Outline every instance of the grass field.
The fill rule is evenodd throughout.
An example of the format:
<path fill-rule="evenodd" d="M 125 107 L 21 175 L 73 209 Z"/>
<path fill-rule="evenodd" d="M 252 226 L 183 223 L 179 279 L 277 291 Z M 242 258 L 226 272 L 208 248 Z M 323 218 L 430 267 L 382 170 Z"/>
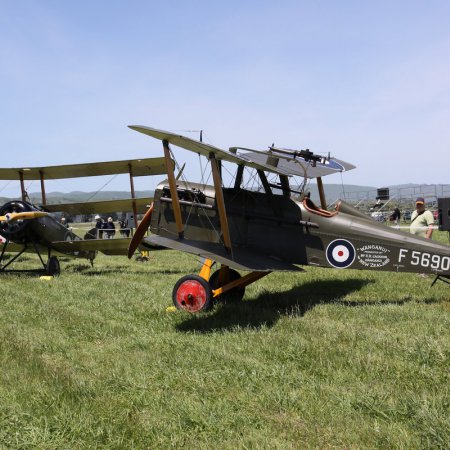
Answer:
<path fill-rule="evenodd" d="M 199 272 L 197 259 L 174 251 L 153 252 L 150 263 L 129 262 L 125 257 L 98 257 L 93 268 L 83 261 L 63 259 L 61 277 L 46 282 L 31 274 L 5 274 L 1 276 L 0 353 L 0 449 L 68 449 L 182 448 L 203 449 L 238 448 L 351 448 L 448 449 L 450 440 L 450 288 L 441 282 L 430 288 L 432 278 L 424 279 L 414 274 L 395 274 L 306 268 L 305 274 L 274 273 L 247 288 L 243 303 L 236 305 L 219 305 L 211 312 L 194 316 L 180 312 L 167 312 L 174 283 L 185 274 Z M 23 267 L 36 267 L 34 256 L 23 257 Z M 446 236 L 435 234 L 438 239 L 445 240 Z"/>

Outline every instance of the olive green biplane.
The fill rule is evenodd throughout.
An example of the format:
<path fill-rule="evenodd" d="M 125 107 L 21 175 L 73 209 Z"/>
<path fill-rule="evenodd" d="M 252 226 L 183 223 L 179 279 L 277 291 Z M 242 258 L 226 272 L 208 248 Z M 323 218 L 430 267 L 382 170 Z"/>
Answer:
<path fill-rule="evenodd" d="M 60 212 L 73 215 L 80 215 L 132 211 L 137 225 L 137 216 L 146 212 L 153 198 L 135 198 L 134 177 L 164 174 L 167 169 L 163 158 L 144 159 L 78 164 L 32 168 L 0 168 L 0 180 L 20 180 L 21 199 L 9 201 L 0 207 L 0 272 L 10 271 L 10 266 L 25 252 L 32 252 L 37 254 L 46 273 L 50 275 L 59 274 L 61 268 L 57 257 L 62 255 L 71 257 L 88 259 L 92 263 L 98 251 L 108 255 L 126 255 L 131 238 L 101 239 L 96 228 L 91 229 L 85 234 L 83 239 L 53 217 L 51 213 Z M 47 204 L 45 181 L 83 177 L 129 174 L 130 182 L 131 198 L 106 201 L 94 201 L 79 203 Z M 40 181 L 42 203 L 38 205 L 31 204 L 25 189 L 25 181 Z M 46 261 L 43 255 L 47 255 Z"/>
<path fill-rule="evenodd" d="M 160 140 L 162 144 L 167 168 L 168 179 L 156 188 L 153 207 L 145 215 L 130 244 L 129 257 L 142 239 L 142 245 L 159 245 L 200 256 L 205 259 L 200 273 L 184 276 L 176 284 L 173 290 L 173 301 L 176 307 L 192 312 L 207 310 L 219 299 L 242 299 L 246 286 L 274 271 L 301 271 L 304 265 L 330 268 L 429 273 L 447 282 L 450 277 L 450 247 L 436 242 L 411 235 L 376 222 L 345 202 L 340 200 L 333 211 L 327 209 L 322 181 L 323 176 L 352 169 L 354 166 L 338 159 L 317 155 L 307 150 L 289 150 L 272 146 L 264 151 L 235 147 L 225 150 L 180 135 L 143 126 L 129 126 L 134 130 Z M 171 167 L 172 153 L 169 144 L 206 156 L 211 166 L 213 186 L 176 180 Z M 297 193 L 289 183 L 292 176 L 316 179 L 320 196 L 320 206 L 316 205 L 300 188 Z M 230 162 L 238 166 L 232 187 L 223 187 L 222 162 Z M 259 189 L 243 188 L 244 172 L 248 168 L 259 181 Z M 220 264 L 220 269 L 211 274 L 211 268 L 214 263 Z M 148 227 L 151 232 L 151 237 L 143 237 Z M 249 272 L 243 277 L 237 270 Z"/>

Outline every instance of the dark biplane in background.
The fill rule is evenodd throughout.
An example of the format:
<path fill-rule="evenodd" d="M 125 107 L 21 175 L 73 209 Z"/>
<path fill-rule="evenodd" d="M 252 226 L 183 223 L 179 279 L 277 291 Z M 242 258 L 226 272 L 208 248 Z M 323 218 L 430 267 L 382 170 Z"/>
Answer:
<path fill-rule="evenodd" d="M 430 273 L 447 282 L 450 275 L 450 248 L 445 245 L 408 234 L 377 223 L 344 201 L 337 203 L 334 211 L 327 210 L 321 176 L 355 168 L 351 164 L 332 158 L 314 154 L 308 150 L 290 150 L 272 147 L 265 151 L 233 147 L 227 151 L 183 136 L 142 126 L 129 126 L 133 129 L 162 141 L 167 168 L 168 179 L 156 188 L 153 206 L 145 215 L 130 244 L 129 257 L 143 238 L 143 245 L 158 245 L 201 256 L 206 259 L 199 274 L 187 275 L 177 282 L 173 291 L 173 301 L 176 307 L 193 312 L 210 309 L 214 300 L 222 298 L 242 299 L 246 286 L 273 271 L 303 270 L 297 266 L 307 265 L 341 269 L 354 269 Z M 209 160 L 213 179 L 213 186 L 176 180 L 171 167 L 171 151 L 169 143 L 204 156 Z M 317 179 L 320 197 L 320 208 L 302 191 L 295 193 L 288 180 L 293 176 Z M 234 186 L 226 188 L 222 183 L 222 161 L 237 164 Z M 260 189 L 252 190 L 243 188 L 243 175 L 246 168 L 253 169 L 253 175 L 259 179 Z M 220 263 L 221 267 L 211 275 L 212 262 Z M 144 234 L 148 227 L 153 235 L 144 239 Z M 242 277 L 235 269 L 251 272 Z M 300 194 L 296 200 L 293 194 Z"/>
<path fill-rule="evenodd" d="M 135 194 L 133 178 L 140 176 L 158 175 L 167 172 L 163 157 L 146 159 L 79 164 L 33 168 L 0 168 L 0 180 L 20 180 L 21 192 L 21 199 L 9 201 L 0 207 L 0 235 L 1 239 L 0 272 L 4 272 L 23 252 L 33 252 L 37 254 L 46 272 L 50 275 L 58 274 L 60 270 L 58 256 L 62 255 L 79 258 L 86 258 L 92 262 L 98 251 L 110 255 L 126 255 L 131 238 L 99 239 L 95 228 L 87 232 L 83 239 L 55 219 L 50 213 L 63 212 L 69 214 L 90 214 L 132 211 L 137 225 L 137 215 L 145 213 L 153 198 L 136 198 Z M 65 179 L 83 177 L 111 175 L 129 174 L 130 179 L 131 199 L 61 204 L 47 204 L 45 188 L 45 180 Z M 40 205 L 33 205 L 27 197 L 25 182 L 31 180 L 40 181 L 42 200 Z M 6 261 L 6 253 L 16 254 Z M 46 254 L 46 262 L 42 256 Z"/>

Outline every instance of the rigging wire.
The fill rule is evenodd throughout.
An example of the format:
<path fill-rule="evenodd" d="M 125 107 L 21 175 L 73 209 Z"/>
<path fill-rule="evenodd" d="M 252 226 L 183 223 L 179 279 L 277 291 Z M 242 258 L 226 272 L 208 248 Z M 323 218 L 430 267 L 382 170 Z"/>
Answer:
<path fill-rule="evenodd" d="M 116 174 L 112 176 L 110 180 L 109 180 L 99 189 L 90 196 L 85 202 L 87 202 L 89 201 L 101 191 L 109 184 L 119 175 L 117 174 Z"/>
<path fill-rule="evenodd" d="M 8 186 L 13 180 L 9 180 L 0 190 L 0 192 L 1 192 L 7 188 Z"/>
<path fill-rule="evenodd" d="M 231 183 L 233 183 L 236 176 L 236 175 L 231 172 L 223 163 L 222 161 L 222 170 L 226 172 L 231 178 Z"/>
<path fill-rule="evenodd" d="M 199 204 L 194 207 L 196 207 L 202 210 L 204 215 L 210 224 L 212 229 L 217 236 L 219 241 L 221 240 L 220 234 L 216 229 L 210 218 L 206 209 Z M 181 178 L 183 182 L 184 182 L 187 188 L 193 190 L 183 171 Z M 184 224 L 185 227 L 187 227 L 194 205 L 191 205 L 187 218 Z M 178 169 L 180 167 L 171 149 L 169 150 L 170 154 L 175 163 L 175 167 Z M 202 179 L 204 178 L 204 174 L 202 169 Z M 207 183 L 211 175 L 211 172 L 207 180 Z M 200 153 L 198 157 L 201 157 Z M 206 165 L 205 170 L 206 172 Z"/>
<path fill-rule="evenodd" d="M 204 171 L 203 167 L 202 160 L 200 153 L 198 153 L 199 162 L 201 173 L 201 184 L 205 185 L 204 178 Z"/>

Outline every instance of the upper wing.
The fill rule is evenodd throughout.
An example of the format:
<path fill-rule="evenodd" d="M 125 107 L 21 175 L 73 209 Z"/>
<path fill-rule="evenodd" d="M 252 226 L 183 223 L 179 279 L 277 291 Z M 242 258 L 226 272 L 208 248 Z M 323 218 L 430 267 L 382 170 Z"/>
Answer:
<path fill-rule="evenodd" d="M 128 126 L 132 129 L 160 140 L 169 142 L 174 145 L 200 154 L 207 157 L 212 153 L 219 159 L 254 168 L 255 169 L 274 173 L 287 176 L 298 175 L 310 178 L 314 178 L 346 170 L 350 170 L 354 168 L 352 164 L 336 159 L 329 158 L 321 162 L 311 162 L 299 156 L 289 156 L 275 150 L 265 151 L 254 150 L 237 147 L 233 147 L 228 151 L 190 138 L 165 131 L 143 126 Z M 238 150 L 247 150 L 247 153 L 239 153 Z M 297 153 L 292 150 L 292 154 Z"/>
<path fill-rule="evenodd" d="M 301 271 L 304 270 L 287 262 L 276 259 L 256 251 L 247 248 L 233 247 L 232 251 L 232 255 L 228 254 L 222 244 L 202 241 L 190 240 L 185 239 L 181 240 L 167 238 L 159 236 L 146 237 L 142 242 L 143 247 L 150 247 L 153 245 L 157 245 L 201 256 L 201 257 L 211 259 L 220 263 L 239 270 L 252 271 Z"/>
<path fill-rule="evenodd" d="M 22 168 L 0 168 L 0 179 L 5 180 L 18 180 L 22 177 L 24 180 L 57 179 L 62 179 L 84 177 L 122 174 L 131 172 L 134 177 L 139 176 L 156 175 L 166 173 L 164 158 L 151 158 L 130 160 L 102 162 L 78 164 L 55 166 Z"/>
<path fill-rule="evenodd" d="M 133 199 L 121 199 L 121 200 L 100 201 L 92 202 L 86 202 L 62 204 L 48 204 L 40 206 L 45 210 L 51 212 L 56 212 L 63 211 L 73 215 L 80 214 L 99 214 L 123 211 L 133 211 Z M 149 197 L 134 199 L 137 209 L 137 213 L 142 214 L 146 212 L 149 205 L 153 202 L 153 198 Z"/>
<path fill-rule="evenodd" d="M 183 136 L 172 133 L 143 126 L 129 126 L 129 128 L 163 141 L 166 141 L 174 145 L 200 154 L 207 157 L 212 153 L 216 156 L 217 159 L 235 163 L 239 165 L 245 165 L 260 170 L 267 171 L 283 175 L 290 175 L 283 170 L 271 165 L 252 161 L 247 158 L 205 143 Z"/>
<path fill-rule="evenodd" d="M 310 178 L 314 178 L 321 177 L 339 172 L 347 171 L 355 168 L 355 166 L 351 164 L 335 158 L 326 159 L 313 163 L 299 156 L 291 157 L 279 154 L 273 151 L 253 151 L 241 155 L 254 162 L 268 164 L 269 162 L 276 165 L 277 168 L 291 175 L 295 175 Z"/>

